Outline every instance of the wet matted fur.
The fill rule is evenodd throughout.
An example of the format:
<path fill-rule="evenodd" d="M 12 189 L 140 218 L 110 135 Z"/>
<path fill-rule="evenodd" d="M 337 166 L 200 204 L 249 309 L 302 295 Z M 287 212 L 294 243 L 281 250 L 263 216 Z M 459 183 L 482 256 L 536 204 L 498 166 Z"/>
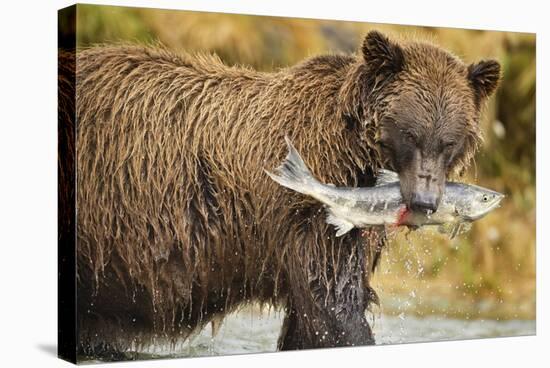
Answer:
<path fill-rule="evenodd" d="M 173 341 L 185 337 L 214 318 L 220 318 L 244 303 L 256 302 L 284 307 L 287 314 L 279 341 L 279 349 L 343 346 L 374 343 L 365 315 L 366 308 L 376 297 L 368 282 L 385 238 L 382 230 L 371 230 L 366 237 L 356 230 L 338 239 L 333 228 L 325 223 L 325 212 L 318 202 L 278 186 L 263 171 L 278 166 L 287 152 L 283 137 L 288 134 L 315 176 L 324 182 L 347 186 L 372 185 L 374 172 L 385 162 L 377 145 L 379 118 L 406 81 L 400 79 L 398 71 L 413 60 L 419 70 L 433 62 L 424 78 L 437 78 L 436 68 L 450 67 L 456 78 L 466 79 L 468 69 L 462 62 L 436 46 L 413 42 L 405 44 L 396 55 L 384 35 L 371 31 L 358 55 L 326 55 L 312 58 L 292 67 L 271 73 L 224 65 L 216 56 L 176 54 L 165 49 L 130 45 L 100 46 L 80 51 L 77 57 L 77 149 L 78 327 L 81 353 L 97 355 L 105 351 L 120 351 L 157 341 Z M 462 133 L 470 139 L 456 163 L 457 170 L 468 164 L 481 136 L 474 118 L 465 121 Z"/>

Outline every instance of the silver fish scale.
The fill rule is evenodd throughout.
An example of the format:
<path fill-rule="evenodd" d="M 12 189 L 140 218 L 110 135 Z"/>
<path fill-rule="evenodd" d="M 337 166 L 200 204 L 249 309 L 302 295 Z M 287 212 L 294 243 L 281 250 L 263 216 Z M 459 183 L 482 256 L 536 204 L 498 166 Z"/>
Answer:
<path fill-rule="evenodd" d="M 399 209 L 403 208 L 403 202 L 397 174 L 384 169 L 379 178 L 379 185 L 374 187 L 356 188 L 338 187 L 326 185 L 320 182 L 313 176 L 288 138 L 284 137 L 289 149 L 289 153 L 282 165 L 278 167 L 276 174 L 267 172 L 271 178 L 280 184 L 288 188 L 312 197 L 323 203 L 327 208 L 328 212 L 327 221 L 337 228 L 336 236 L 341 236 L 355 227 L 364 227 L 370 225 L 396 224 Z M 399 218 L 399 224 L 404 224 L 418 226 L 475 221 L 499 206 L 500 202 L 504 196 L 500 193 L 478 186 L 459 183 L 447 182 L 442 200 L 437 211 L 431 215 L 409 211 L 406 218 Z"/>

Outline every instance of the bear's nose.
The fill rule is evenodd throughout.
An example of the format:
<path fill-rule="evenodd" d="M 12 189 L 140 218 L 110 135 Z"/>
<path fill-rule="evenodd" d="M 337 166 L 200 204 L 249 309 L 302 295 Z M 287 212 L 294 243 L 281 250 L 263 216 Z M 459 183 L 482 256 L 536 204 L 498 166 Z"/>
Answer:
<path fill-rule="evenodd" d="M 428 192 L 420 192 L 414 194 L 411 203 L 411 209 L 414 211 L 426 213 L 434 213 L 437 209 L 437 197 L 434 193 Z"/>

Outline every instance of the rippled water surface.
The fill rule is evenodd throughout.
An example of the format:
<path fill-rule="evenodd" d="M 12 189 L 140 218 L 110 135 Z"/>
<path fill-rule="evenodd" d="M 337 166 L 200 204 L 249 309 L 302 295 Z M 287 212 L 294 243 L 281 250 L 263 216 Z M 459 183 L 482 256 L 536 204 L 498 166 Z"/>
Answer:
<path fill-rule="evenodd" d="M 276 344 L 283 317 L 282 313 L 274 311 L 262 312 L 254 308 L 248 308 L 228 316 L 215 336 L 212 335 L 212 329 L 209 324 L 197 335 L 174 350 L 170 350 L 166 347 L 158 346 L 140 354 L 140 358 L 179 357 L 221 355 L 266 352 L 272 352 L 276 350 Z M 486 320 L 464 320 L 447 318 L 442 316 L 430 316 L 421 318 L 402 314 L 398 316 L 391 316 L 382 314 L 370 319 L 376 338 L 377 344 L 388 344 L 465 339 L 508 336 L 530 335 L 535 334 L 535 321 L 529 320 L 510 320 L 506 321 Z"/>

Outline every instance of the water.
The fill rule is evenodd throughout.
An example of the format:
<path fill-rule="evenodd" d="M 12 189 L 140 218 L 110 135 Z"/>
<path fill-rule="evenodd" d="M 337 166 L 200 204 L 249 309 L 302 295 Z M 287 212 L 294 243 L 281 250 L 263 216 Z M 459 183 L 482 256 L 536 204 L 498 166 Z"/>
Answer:
<path fill-rule="evenodd" d="M 282 313 L 274 311 L 262 312 L 255 308 L 247 308 L 227 316 L 217 334 L 213 337 L 211 326 L 207 325 L 202 331 L 174 350 L 158 346 L 144 353 L 140 358 L 209 356 L 269 352 L 276 352 L 276 345 L 283 318 Z M 535 334 L 535 320 L 511 320 L 507 321 L 485 320 L 464 320 L 449 318 L 442 316 L 429 316 L 420 318 L 403 314 L 395 316 L 383 315 L 369 317 L 378 345 L 390 344 L 479 338 L 508 336 L 531 335 Z"/>

